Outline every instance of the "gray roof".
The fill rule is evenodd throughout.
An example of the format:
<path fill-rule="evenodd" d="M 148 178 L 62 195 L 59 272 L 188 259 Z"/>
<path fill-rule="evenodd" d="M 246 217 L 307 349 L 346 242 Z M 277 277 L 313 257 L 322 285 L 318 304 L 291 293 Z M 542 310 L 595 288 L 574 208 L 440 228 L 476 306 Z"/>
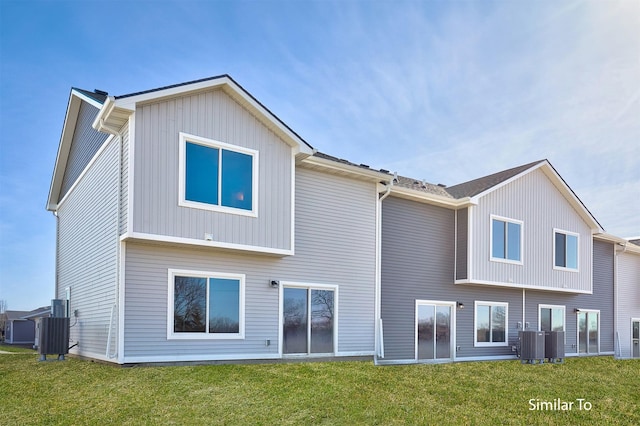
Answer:
<path fill-rule="evenodd" d="M 22 317 L 30 313 L 28 312 L 30 311 L 22 311 L 6 310 L 5 313 L 7 320 L 11 321 L 12 320 L 17 320 L 22 319 Z"/>
<path fill-rule="evenodd" d="M 473 197 L 515 176 L 546 160 L 540 160 L 496 173 L 456 185 L 446 188 L 447 192 L 453 197 L 456 198 Z"/>
<path fill-rule="evenodd" d="M 640 239 L 630 239 L 632 240 L 627 240 L 631 243 L 637 246 L 640 246 Z"/>
<path fill-rule="evenodd" d="M 397 186 L 411 189 L 431 194 L 453 199 L 454 197 L 448 192 L 446 187 L 442 185 L 438 185 L 415 179 L 402 176 L 398 176 L 394 181 L 394 185 Z"/>
<path fill-rule="evenodd" d="M 360 163 L 361 164 L 354 163 L 347 160 L 336 157 L 320 152 L 315 152 L 312 156 L 335 162 L 356 167 L 363 169 L 368 170 L 379 172 L 385 174 L 389 174 L 389 171 L 384 169 L 376 169 L 372 168 L 368 165 Z"/>

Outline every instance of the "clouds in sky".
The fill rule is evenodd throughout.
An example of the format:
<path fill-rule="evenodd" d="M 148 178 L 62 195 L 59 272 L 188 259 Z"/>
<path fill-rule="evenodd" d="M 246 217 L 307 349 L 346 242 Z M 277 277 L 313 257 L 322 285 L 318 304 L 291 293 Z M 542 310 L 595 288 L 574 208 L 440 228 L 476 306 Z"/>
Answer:
<path fill-rule="evenodd" d="M 547 157 L 609 233 L 625 236 L 640 235 L 640 2 L 631 0 L 601 2 L 567 1 L 423 1 L 197 2 L 193 1 L 69 2 L 0 1 L 0 120 L 3 129 L 0 150 L 0 200 L 4 208 L 0 213 L 0 299 L 9 299 L 10 309 L 33 308 L 32 304 L 47 304 L 54 290 L 55 219 L 44 209 L 70 88 L 101 89 L 117 95 L 228 73 L 313 146 L 326 153 L 431 182 L 451 185 Z M 36 303 L 19 289 L 34 286 L 44 295 Z"/>

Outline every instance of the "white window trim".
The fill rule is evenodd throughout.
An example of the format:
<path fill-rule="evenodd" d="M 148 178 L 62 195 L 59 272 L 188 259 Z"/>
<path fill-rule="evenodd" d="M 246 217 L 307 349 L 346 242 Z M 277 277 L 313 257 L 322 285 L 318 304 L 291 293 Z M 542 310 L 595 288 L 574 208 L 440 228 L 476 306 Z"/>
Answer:
<path fill-rule="evenodd" d="M 577 311 L 575 312 L 576 318 L 576 340 L 577 346 L 576 351 L 579 356 L 584 356 L 597 355 L 601 353 L 600 349 L 601 331 L 601 325 L 600 323 L 601 319 L 601 315 L 600 310 L 596 309 L 587 309 L 577 308 Z M 588 351 L 589 346 L 588 335 L 589 330 L 588 327 L 588 317 L 587 320 L 587 353 L 580 353 L 580 339 L 579 332 L 580 334 L 579 319 L 579 313 L 598 313 L 598 320 L 597 324 L 598 330 L 597 353 L 592 353 Z"/>
<path fill-rule="evenodd" d="M 518 265 L 523 265 L 524 251 L 524 222 L 520 220 L 505 217 L 491 214 L 490 217 L 490 229 L 489 240 L 490 244 L 489 253 L 490 261 L 497 262 L 513 264 Z M 502 222 L 518 224 L 520 227 L 520 260 L 515 260 L 504 258 L 499 258 L 493 257 L 493 220 L 503 221 Z M 506 257 L 507 248 L 505 245 L 505 255 Z"/>
<path fill-rule="evenodd" d="M 564 305 L 538 304 L 538 326 L 537 330 L 541 332 L 541 309 L 562 309 L 563 313 L 563 328 L 565 345 L 567 340 L 566 325 L 566 306 Z M 552 317 L 551 321 L 553 324 L 553 310 L 552 313 Z"/>
<path fill-rule="evenodd" d="M 580 266 L 580 235 L 581 234 L 557 228 L 553 228 L 553 238 L 552 242 L 553 248 L 553 256 L 552 260 L 553 264 L 553 269 L 556 270 L 571 272 L 579 272 Z M 577 264 L 577 268 L 571 268 L 559 266 L 555 265 L 556 257 L 556 234 L 558 233 L 574 236 L 577 238 L 577 251 L 576 256 Z M 566 239 L 565 241 L 565 251 L 566 249 Z"/>
<path fill-rule="evenodd" d="M 189 134 L 180 131 L 179 136 L 179 195 L 178 204 L 179 206 L 199 209 L 233 214 L 252 217 L 258 217 L 258 202 L 259 198 L 258 185 L 259 161 L 259 152 L 255 150 Z M 236 152 L 252 156 L 252 210 L 246 210 L 242 209 L 187 200 L 185 195 L 186 189 L 186 142 L 194 143 L 213 148 Z M 221 201 L 221 179 L 219 179 L 218 200 Z M 222 173 L 221 166 L 218 173 Z M 221 154 L 218 159 L 221 161 Z"/>
<path fill-rule="evenodd" d="M 237 274 L 209 271 L 199 271 L 179 269 L 168 269 L 168 294 L 167 317 L 167 340 L 220 340 L 245 339 L 245 284 L 246 278 L 245 274 Z M 174 332 L 174 302 L 175 280 L 175 276 L 182 276 L 202 278 L 208 278 L 236 279 L 240 281 L 239 298 L 239 333 L 210 333 L 206 332 L 202 333 L 178 333 Z M 207 299 L 208 299 L 209 285 L 207 282 Z M 207 308 L 207 322 L 209 313 Z"/>
<path fill-rule="evenodd" d="M 279 290 L 279 319 L 278 332 L 279 356 L 286 358 L 320 357 L 327 356 L 334 356 L 339 352 L 338 348 L 339 312 L 339 286 L 334 284 L 311 283 L 287 281 L 280 281 Z M 285 354 L 283 351 L 283 341 L 284 337 L 283 332 L 284 318 L 283 320 L 284 291 L 284 287 L 293 288 L 300 288 L 310 290 L 330 290 L 334 291 L 334 321 L 333 325 L 334 329 L 333 343 L 334 353 L 313 353 L 309 352 L 309 346 L 307 353 L 295 354 Z M 309 338 L 310 332 L 310 321 L 308 321 L 308 327 L 307 332 Z M 308 345 L 311 343 L 308 340 Z"/>
<path fill-rule="evenodd" d="M 509 345 L 509 315 L 508 302 L 479 301 L 474 301 L 474 326 L 473 330 L 474 338 L 474 347 L 503 347 Z M 494 306 L 505 306 L 505 342 L 477 342 L 477 308 L 479 305 L 484 306 L 490 306 L 490 329 L 491 331 L 492 308 Z"/>

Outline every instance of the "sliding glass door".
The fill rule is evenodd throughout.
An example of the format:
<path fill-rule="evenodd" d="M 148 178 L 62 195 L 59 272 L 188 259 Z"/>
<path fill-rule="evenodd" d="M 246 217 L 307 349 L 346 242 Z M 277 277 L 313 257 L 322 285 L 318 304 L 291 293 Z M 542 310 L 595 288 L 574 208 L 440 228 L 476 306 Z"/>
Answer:
<path fill-rule="evenodd" d="M 335 289 L 330 289 L 307 287 L 283 287 L 283 354 L 330 354 L 335 352 L 334 344 L 335 336 Z"/>
<path fill-rule="evenodd" d="M 417 301 L 416 306 L 416 360 L 420 361 L 441 360 L 451 360 L 453 357 L 453 340 L 452 336 L 453 324 L 453 315 L 455 303 L 421 301 Z"/>
<path fill-rule="evenodd" d="M 599 311 L 580 311 L 577 313 L 578 317 L 578 346 L 580 354 L 595 354 L 599 353 Z"/>

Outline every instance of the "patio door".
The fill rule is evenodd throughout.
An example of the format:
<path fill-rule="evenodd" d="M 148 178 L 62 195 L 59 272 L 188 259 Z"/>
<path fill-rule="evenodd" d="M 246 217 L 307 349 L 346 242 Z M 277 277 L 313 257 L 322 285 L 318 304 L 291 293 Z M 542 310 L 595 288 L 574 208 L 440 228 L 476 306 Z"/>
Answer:
<path fill-rule="evenodd" d="M 640 319 L 632 319 L 632 334 L 631 349 L 633 358 L 640 358 Z"/>
<path fill-rule="evenodd" d="M 455 318 L 455 302 L 442 302 L 424 301 L 418 300 L 416 303 L 416 325 L 415 348 L 415 357 L 417 361 L 452 361 L 454 352 L 454 341 L 453 334 Z"/>
<path fill-rule="evenodd" d="M 578 312 L 578 348 L 580 354 L 595 354 L 599 353 L 599 311 L 581 311 Z"/>
<path fill-rule="evenodd" d="M 291 355 L 324 354 L 333 354 L 335 350 L 336 296 L 336 288 L 318 288 L 302 286 L 283 287 L 282 314 L 282 344 L 283 354 Z"/>

